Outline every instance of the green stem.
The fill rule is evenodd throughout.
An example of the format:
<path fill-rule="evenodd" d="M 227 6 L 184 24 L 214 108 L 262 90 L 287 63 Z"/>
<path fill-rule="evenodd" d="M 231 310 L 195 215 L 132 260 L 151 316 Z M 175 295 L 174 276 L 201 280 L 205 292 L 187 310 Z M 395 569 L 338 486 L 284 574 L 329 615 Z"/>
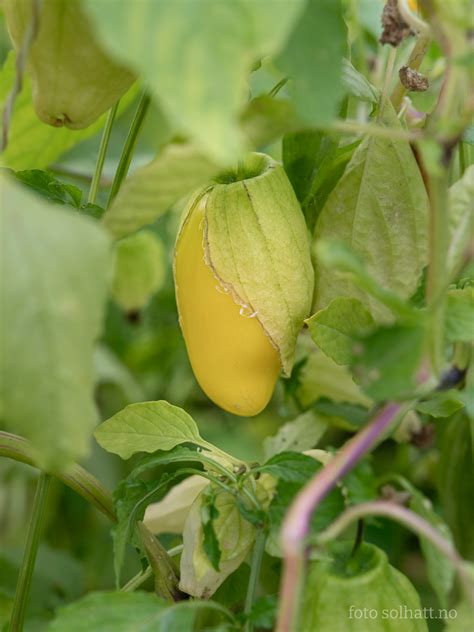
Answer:
<path fill-rule="evenodd" d="M 448 202 L 449 172 L 448 168 L 440 168 L 439 173 L 432 173 L 429 182 L 429 192 L 431 209 L 429 243 L 429 262 L 426 299 L 429 317 L 429 344 L 432 366 L 436 376 L 440 375 L 444 365 L 444 325 L 446 296 L 445 292 L 448 272 L 446 263 L 450 240 Z"/>
<path fill-rule="evenodd" d="M 461 140 L 459 143 L 459 160 L 460 172 L 459 177 L 461 178 L 463 176 L 468 164 L 466 152 L 466 147 L 465 143 Z"/>
<path fill-rule="evenodd" d="M 420 35 L 417 39 L 406 65 L 413 70 L 418 70 L 428 49 L 431 39 L 430 35 Z M 407 90 L 399 80 L 391 96 L 391 102 L 397 112 L 400 107 Z"/>
<path fill-rule="evenodd" d="M 112 185 L 107 204 L 108 209 L 118 192 L 122 183 L 128 172 L 138 138 L 139 133 L 142 127 L 145 117 L 147 111 L 151 101 L 150 96 L 145 92 L 141 98 L 129 130 L 122 152 Z"/>
<path fill-rule="evenodd" d="M 130 579 L 120 590 L 122 592 L 132 592 L 138 588 L 150 578 L 153 576 L 153 570 L 151 566 L 148 566 L 146 569 L 140 572 Z M 178 545 L 167 551 L 167 553 L 170 558 L 175 556 L 179 554 L 183 551 L 183 544 Z"/>
<path fill-rule="evenodd" d="M 180 593 L 178 583 L 178 578 L 173 564 L 166 550 L 159 541 L 147 528 L 143 522 L 139 521 L 137 525 L 138 531 L 148 558 L 149 563 L 155 577 L 155 589 L 158 595 L 167 601 L 176 601 L 179 597 Z"/>
<path fill-rule="evenodd" d="M 38 481 L 33 506 L 32 513 L 23 558 L 17 583 L 11 618 L 9 628 L 9 632 L 20 632 L 22 630 L 29 598 L 31 583 L 35 565 L 38 548 L 42 532 L 44 519 L 46 501 L 51 481 L 51 475 L 41 472 Z"/>
<path fill-rule="evenodd" d="M 89 193 L 88 200 L 89 204 L 94 204 L 96 200 L 106 155 L 113 125 L 117 111 L 119 102 L 117 102 L 110 110 L 107 117 L 102 136 L 95 169 Z"/>
<path fill-rule="evenodd" d="M 74 464 L 65 471 L 56 472 L 55 477 L 97 508 L 102 513 L 113 522 L 116 521 L 111 494 L 95 477 L 78 464 Z M 36 461 L 35 455 L 35 451 L 31 443 L 25 438 L 6 432 L 0 431 L 0 457 L 6 457 L 34 467 L 39 467 Z"/>
<path fill-rule="evenodd" d="M 257 533 L 256 539 L 253 551 L 250 576 L 245 600 L 244 613 L 248 616 L 251 612 L 255 598 L 264 550 L 266 537 L 264 530 L 260 529 Z M 253 632 L 253 623 L 248 619 L 245 625 L 245 632 Z"/>

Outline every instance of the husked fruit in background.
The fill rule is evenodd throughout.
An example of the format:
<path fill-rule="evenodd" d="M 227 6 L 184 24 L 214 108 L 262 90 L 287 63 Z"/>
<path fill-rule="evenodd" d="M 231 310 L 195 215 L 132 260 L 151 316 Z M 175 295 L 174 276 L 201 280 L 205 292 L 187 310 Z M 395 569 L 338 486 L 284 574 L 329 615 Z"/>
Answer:
<path fill-rule="evenodd" d="M 57 127 L 64 126 L 74 129 L 87 128 L 103 113 L 111 107 L 130 87 L 134 81 L 134 74 L 111 59 L 104 51 L 96 39 L 91 23 L 81 6 L 80 0 L 44 0 L 39 18 L 39 29 L 29 52 L 27 69 L 31 76 L 34 106 L 38 116 L 43 122 Z M 4 0 L 4 9 L 7 27 L 15 49 L 20 48 L 32 18 L 32 0 Z"/>

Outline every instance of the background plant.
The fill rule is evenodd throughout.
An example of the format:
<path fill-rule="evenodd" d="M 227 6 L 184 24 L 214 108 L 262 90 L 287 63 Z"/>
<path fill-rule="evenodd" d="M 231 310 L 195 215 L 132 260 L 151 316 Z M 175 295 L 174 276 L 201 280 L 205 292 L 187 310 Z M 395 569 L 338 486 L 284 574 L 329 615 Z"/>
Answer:
<path fill-rule="evenodd" d="M 469 629 L 473 554 L 473 328 L 472 207 L 474 187 L 470 32 L 473 17 L 467 1 L 387 2 L 381 29 L 382 0 L 228 2 L 136 2 L 74 1 L 90 22 L 100 47 L 136 81 L 114 106 L 81 131 L 44 125 L 34 111 L 27 59 L 40 26 L 42 1 L 32 0 L 29 28 L 13 52 L 0 7 L 1 103 L 3 114 L 0 192 L 1 244 L 0 455 L 1 488 L 0 620 L 5 629 L 83 630 L 84 613 L 95 630 L 176 629 L 296 629 L 307 556 L 317 561 L 333 556 L 340 538 L 372 543 L 389 553 L 390 563 L 411 578 L 425 607 L 457 608 L 458 618 L 446 624 L 449 630 Z M 213 406 L 195 383 L 178 327 L 171 270 L 172 252 L 181 212 L 188 196 L 253 149 L 266 152 L 282 163 L 300 202 L 311 237 L 316 280 L 312 313 L 298 339 L 296 363 L 290 378 L 280 379 L 269 407 L 254 419 L 239 419 Z M 443 630 L 444 620 L 431 618 L 428 629 Z"/>

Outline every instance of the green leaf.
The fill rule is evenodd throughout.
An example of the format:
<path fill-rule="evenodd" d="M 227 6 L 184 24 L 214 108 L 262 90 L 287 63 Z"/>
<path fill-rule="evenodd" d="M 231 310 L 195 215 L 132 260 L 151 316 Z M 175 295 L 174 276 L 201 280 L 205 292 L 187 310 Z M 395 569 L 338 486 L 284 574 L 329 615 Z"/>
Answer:
<path fill-rule="evenodd" d="M 284 167 L 299 201 L 302 203 L 306 199 L 314 179 L 319 169 L 320 164 L 327 155 L 334 152 L 336 144 L 332 138 L 322 132 L 311 129 L 305 129 L 285 134 L 282 144 L 282 157 Z"/>
<path fill-rule="evenodd" d="M 473 424 L 461 410 L 449 419 L 437 424 L 437 442 L 440 458 L 437 473 L 437 484 L 444 515 L 452 531 L 457 548 L 462 557 L 469 560 L 474 558 L 474 446 Z"/>
<path fill-rule="evenodd" d="M 219 511 L 215 503 L 216 498 L 215 489 L 210 485 L 205 492 L 203 490 L 203 501 L 201 505 L 201 519 L 203 531 L 203 548 L 213 568 L 218 572 L 221 558 L 221 551 L 219 541 L 214 526 L 214 522 L 219 518 Z"/>
<path fill-rule="evenodd" d="M 336 113 L 339 100 L 343 93 L 341 78 L 342 68 L 342 60 L 346 45 L 346 33 L 340 0 L 319 0 L 307 2 L 306 7 L 289 38 L 283 51 L 277 60 L 277 65 L 291 77 L 294 100 L 298 115 L 309 123 L 321 125 L 328 123 Z"/>
<path fill-rule="evenodd" d="M 330 194 L 342 176 L 348 163 L 349 163 L 355 150 L 359 146 L 360 141 L 351 144 L 336 148 L 331 152 L 324 156 L 316 172 L 306 199 L 302 202 L 302 208 L 307 220 L 309 228 L 313 233 L 316 221 Z"/>
<path fill-rule="evenodd" d="M 278 600 L 277 595 L 266 595 L 256 599 L 248 616 L 248 620 L 258 629 L 273 630 L 278 607 Z"/>
<path fill-rule="evenodd" d="M 449 342 L 470 342 L 474 341 L 474 287 L 467 287 L 461 290 L 452 290 L 448 292 L 445 321 L 445 328 L 446 337 Z"/>
<path fill-rule="evenodd" d="M 419 326 L 409 326 L 395 325 L 391 327 L 382 327 L 359 342 L 360 346 L 355 351 L 353 358 L 354 375 L 366 393 L 377 401 L 402 398 L 410 396 L 416 388 L 416 374 L 421 362 L 425 337 L 425 329 Z"/>
<path fill-rule="evenodd" d="M 36 169 L 44 169 L 50 166 L 67 151 L 71 149 L 82 141 L 95 135 L 103 128 L 107 114 L 100 117 L 93 125 L 81 130 L 72 130 L 65 127 L 58 128 L 42 123 L 38 118 L 33 107 L 30 78 L 26 74 L 23 78 L 23 87 L 15 102 L 9 134 L 9 142 L 7 147 L 0 157 L 0 165 L 17 170 Z M 15 79 L 15 54 L 11 51 L 0 73 L 0 108 L 2 112 L 7 97 Z M 128 107 L 136 96 L 138 87 L 134 85 L 121 100 L 119 108 L 119 116 Z"/>
<path fill-rule="evenodd" d="M 138 168 L 130 177 L 126 179 L 117 196 L 103 218 L 104 225 L 112 234 L 116 238 L 123 237 L 156 220 L 181 198 L 193 192 L 196 188 L 205 183 L 216 173 L 217 167 L 200 152 L 190 145 L 184 144 L 170 144 L 165 147 L 153 161 L 143 167 Z"/>
<path fill-rule="evenodd" d="M 474 165 L 470 165 L 466 170 L 462 178 L 458 181 L 450 188 L 449 193 L 450 231 L 450 244 L 448 254 L 448 266 L 450 270 L 454 270 L 461 264 L 474 229 L 474 216 L 472 212 L 474 205 Z"/>
<path fill-rule="evenodd" d="M 321 265 L 329 269 L 336 269 L 341 275 L 341 279 L 351 283 L 358 288 L 374 298 L 379 306 L 378 311 L 380 310 L 380 306 L 384 306 L 402 321 L 413 322 L 419 321 L 422 317 L 420 312 L 394 292 L 382 286 L 369 271 L 363 258 L 344 242 L 336 240 L 321 240 L 315 242 L 315 253 Z"/>
<path fill-rule="evenodd" d="M 166 269 L 165 254 L 163 244 L 157 236 L 150 231 L 142 231 L 121 240 L 115 245 L 115 258 L 114 273 L 112 285 L 112 294 L 117 303 L 126 311 L 139 310 L 146 306 L 152 296 L 164 284 Z"/>
<path fill-rule="evenodd" d="M 336 403 L 346 403 L 358 405 L 369 408 L 373 401 L 355 384 L 350 373 L 346 367 L 338 365 L 331 359 L 315 349 L 301 370 L 300 383 L 297 393 L 302 406 L 306 408 L 313 404 L 322 397 L 328 398 Z"/>
<path fill-rule="evenodd" d="M 269 95 L 259 95 L 251 100 L 247 105 L 240 118 L 240 123 L 244 133 L 251 143 L 254 148 L 261 149 L 273 142 L 285 133 L 297 126 L 298 124 L 291 102 L 287 100 L 273 98 Z"/>
<path fill-rule="evenodd" d="M 301 453 L 288 451 L 279 453 L 270 458 L 265 464 L 257 468 L 257 471 L 265 472 L 282 481 L 304 484 L 320 468 L 320 464 L 313 458 L 307 455 Z"/>
<path fill-rule="evenodd" d="M 109 51 L 139 73 L 162 105 L 166 115 L 180 131 L 191 137 L 204 152 L 221 162 L 232 162 L 244 147 L 243 136 L 237 125 L 237 116 L 246 99 L 246 80 L 256 59 L 277 52 L 302 9 L 302 0 L 286 3 L 263 0 L 257 3 L 241 0 L 225 3 L 214 0 L 187 3 L 185 12 L 182 3 L 146 1 L 127 3 L 99 3 L 94 0 L 86 0 L 85 6 L 95 23 L 99 36 Z"/>
<path fill-rule="evenodd" d="M 425 186 L 408 140 L 390 139 L 374 135 L 365 139 L 355 151 L 342 177 L 334 188 L 318 218 L 315 234 L 319 239 L 344 241 L 360 257 L 366 262 L 369 275 L 375 279 L 382 288 L 404 298 L 409 298 L 415 290 L 427 259 L 427 224 L 429 204 Z M 332 270 L 325 266 L 318 265 L 316 269 L 316 286 L 317 308 L 324 308 L 334 297 L 347 296 L 357 298 L 368 307 L 375 318 L 388 318 L 387 311 L 365 289 L 356 286 L 353 278 L 335 277 Z M 384 128 L 398 130 L 402 129 L 393 109 L 388 101 L 379 122 Z"/>
<path fill-rule="evenodd" d="M 300 482 L 281 480 L 278 483 L 276 492 L 268 510 L 268 517 L 270 524 L 270 532 L 269 541 L 267 547 L 267 552 L 274 556 L 281 556 L 280 549 L 280 533 L 282 524 L 289 507 L 304 484 L 310 480 L 315 473 L 321 470 L 322 466 L 319 462 L 310 457 L 305 457 L 314 462 L 311 473 L 309 467 L 307 468 L 305 481 L 302 476 Z M 344 509 L 344 499 L 340 488 L 336 487 L 326 496 L 318 506 L 317 511 L 313 513 L 311 520 L 311 533 L 315 533 L 328 526 Z"/>
<path fill-rule="evenodd" d="M 462 408 L 463 408 L 464 404 L 461 398 L 461 394 L 458 390 L 450 389 L 452 390 L 441 392 L 437 392 L 428 400 L 418 403 L 416 407 L 417 411 L 435 418 L 443 418 L 448 417 Z"/>
<path fill-rule="evenodd" d="M 377 482 L 374 471 L 369 460 L 364 459 L 353 469 L 345 476 L 342 482 L 342 489 L 347 505 L 355 505 L 364 502 L 375 500 L 379 494 Z"/>
<path fill-rule="evenodd" d="M 96 410 L 93 395 L 94 374 L 93 365 L 93 345 L 100 332 L 107 287 L 109 245 L 105 233 L 90 220 L 64 211 L 35 197 L 4 176 L 0 176 L 0 218 L 2 239 L 0 276 L 0 301 L 2 351 L 0 355 L 0 415 L 9 429 L 30 439 L 36 448 L 39 464 L 48 469 L 60 468 L 87 455 L 91 431 L 96 422 Z"/>
<path fill-rule="evenodd" d="M 184 548 L 180 564 L 181 575 L 180 584 L 180 589 L 195 597 L 206 598 L 210 597 L 230 574 L 239 567 L 246 557 L 254 543 L 255 535 L 255 528 L 246 520 L 242 517 L 234 495 L 220 489 L 215 489 L 215 507 L 219 515 L 213 522 L 213 527 L 221 553 L 219 564 L 219 571 L 215 570 L 204 548 L 204 536 L 201 518 L 201 509 L 204 499 L 202 493 L 195 501 L 187 517 L 183 537 Z"/>
<path fill-rule="evenodd" d="M 206 622 L 212 624 L 223 620 L 234 621 L 234 616 L 228 609 L 218 603 L 210 601 L 185 601 L 169 605 L 152 593 L 136 591 L 134 592 L 92 592 L 81 599 L 59 610 L 53 622 L 46 628 L 47 632 L 88 632 L 92 629 L 96 632 L 170 632 L 175 630 L 181 632 L 192 632 L 197 629 L 196 625 L 201 611 L 207 611 Z M 205 628 L 213 631 L 216 628 Z"/>
<path fill-rule="evenodd" d="M 55 618 L 47 628 L 48 632 L 88 632 L 92 629 L 96 632 L 129 632 L 133 630 L 137 632 L 158 632 L 161 628 L 158 623 L 160 615 L 165 607 L 164 601 L 152 594 L 139 591 L 133 592 L 92 592 L 81 599 L 59 610 Z"/>
<path fill-rule="evenodd" d="M 358 71 L 355 68 L 348 59 L 343 59 L 342 70 L 342 83 L 344 88 L 350 95 L 367 102 L 377 104 L 380 97 L 379 91 Z"/>
<path fill-rule="evenodd" d="M 456 617 L 447 620 L 444 632 L 472 632 L 472 604 L 465 600 L 456 604 L 455 608 L 453 609 L 456 613 Z"/>
<path fill-rule="evenodd" d="M 368 419 L 369 412 L 367 408 L 356 404 L 340 403 L 333 402 L 326 397 L 322 397 L 312 404 L 312 409 L 317 412 L 321 413 L 326 416 L 334 425 L 340 426 L 346 430 L 356 430 L 364 426 Z"/>
<path fill-rule="evenodd" d="M 39 195 L 40 195 L 50 202 L 65 205 L 73 208 L 85 215 L 93 217 L 96 219 L 100 218 L 105 211 L 97 205 L 82 202 L 82 191 L 76 186 L 64 183 L 57 179 L 52 173 L 36 169 L 20 171 L 14 171 L 10 169 L 3 170 L 15 178 L 29 189 Z"/>
<path fill-rule="evenodd" d="M 334 360 L 337 364 L 348 365 L 352 358 L 355 341 L 373 328 L 374 320 L 366 308 L 356 299 L 345 297 L 341 297 L 332 300 L 326 308 L 318 312 L 306 320 L 312 339 L 323 352 Z"/>
<path fill-rule="evenodd" d="M 442 608 L 448 607 L 450 593 L 454 585 L 455 571 L 450 561 L 437 550 L 426 538 L 420 537 L 421 550 L 426 561 L 428 578 L 438 598 Z M 430 500 L 407 480 L 402 478 L 401 485 L 410 493 L 409 508 L 423 518 L 435 528 L 443 539 L 454 545 L 452 534 L 448 526 L 445 522 L 434 509 Z"/>
<path fill-rule="evenodd" d="M 267 459 L 281 452 L 286 451 L 302 452 L 305 450 L 315 447 L 327 429 L 328 423 L 324 418 L 318 415 L 312 410 L 310 410 L 300 415 L 293 420 L 286 423 L 280 427 L 275 436 L 267 437 L 264 441 L 264 448 L 265 458 Z"/>
<path fill-rule="evenodd" d="M 145 452 L 149 453 L 159 450 L 169 450 L 182 443 L 194 443 L 198 445 L 203 443 L 195 421 L 182 409 L 161 400 L 154 402 L 147 402 L 131 404 L 98 427 L 94 434 L 97 441 L 105 450 L 117 454 L 123 459 L 127 459 L 138 452 Z"/>

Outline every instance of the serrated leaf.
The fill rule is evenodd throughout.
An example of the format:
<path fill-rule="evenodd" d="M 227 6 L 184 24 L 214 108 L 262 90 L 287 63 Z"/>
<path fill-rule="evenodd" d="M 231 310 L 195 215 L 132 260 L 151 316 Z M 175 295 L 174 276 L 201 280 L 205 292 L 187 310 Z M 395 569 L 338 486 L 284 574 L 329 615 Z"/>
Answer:
<path fill-rule="evenodd" d="M 221 553 L 218 572 L 212 565 L 204 549 L 203 542 L 204 534 L 201 520 L 202 494 L 194 502 L 186 520 L 183 536 L 184 549 L 181 559 L 180 567 L 181 573 L 180 586 L 182 590 L 195 597 L 206 598 L 210 597 L 230 574 L 240 566 L 253 545 L 255 536 L 255 528 L 241 516 L 235 497 L 231 494 L 222 490 L 216 490 L 215 506 L 219 514 L 213 525 Z"/>
<path fill-rule="evenodd" d="M 115 238 L 123 237 L 156 220 L 180 199 L 208 181 L 219 168 L 194 147 L 186 144 L 170 144 L 165 147 L 152 162 L 136 170 L 124 183 L 110 208 L 103 217 L 103 223 Z"/>
<path fill-rule="evenodd" d="M 121 240 L 115 246 L 114 272 L 112 286 L 112 294 L 117 303 L 126 311 L 143 309 L 153 294 L 159 290 L 165 279 L 166 268 L 164 247 L 159 238 L 153 232 L 144 230 Z"/>
<path fill-rule="evenodd" d="M 154 452 L 158 450 L 170 450 L 180 444 L 188 442 L 198 444 L 202 443 L 196 423 L 183 409 L 172 405 L 165 401 L 161 400 L 154 402 L 145 402 L 132 404 L 101 424 L 94 433 L 96 440 L 107 451 L 117 454 L 123 459 L 127 459 L 137 452 Z"/>
<path fill-rule="evenodd" d="M 461 290 L 452 290 L 448 292 L 445 319 L 445 329 L 446 337 L 449 342 L 470 342 L 474 341 L 474 288 L 467 287 Z"/>
<path fill-rule="evenodd" d="M 380 401 L 408 397 L 416 387 L 416 374 L 421 362 L 425 338 L 425 329 L 420 326 L 409 326 L 395 325 L 391 327 L 381 327 L 360 342 L 353 355 L 353 368 L 355 377 L 366 393 L 376 401 Z"/>
<path fill-rule="evenodd" d="M 327 307 L 313 315 L 306 321 L 312 338 L 321 350 L 338 364 L 349 365 L 352 358 L 354 345 L 357 339 L 372 329 L 374 325 L 374 320 L 369 312 L 359 300 L 347 297 L 341 297 L 332 300 Z"/>
<path fill-rule="evenodd" d="M 278 480 L 302 484 L 311 478 L 314 473 L 320 469 L 320 465 L 311 457 L 301 453 L 300 452 L 281 452 L 273 456 L 263 465 L 258 468 L 258 471 L 270 474 Z"/>
<path fill-rule="evenodd" d="M 466 170 L 462 178 L 453 185 L 449 191 L 449 212 L 450 234 L 450 244 L 447 258 L 449 270 L 454 270 L 462 261 L 474 229 L 474 215 L 472 212 L 474 205 L 474 165 L 470 165 Z"/>
<path fill-rule="evenodd" d="M 70 213 L 35 197 L 4 176 L 0 176 L 0 216 L 2 240 L 0 278 L 1 321 L 0 384 L 0 415 L 9 429 L 30 439 L 35 447 L 39 464 L 48 469 L 60 468 L 88 454 L 90 433 L 96 422 L 96 411 L 93 395 L 94 374 L 93 365 L 94 344 L 101 328 L 104 301 L 106 296 L 109 261 L 109 244 L 105 234 L 93 221 Z"/>
<path fill-rule="evenodd" d="M 346 44 L 346 35 L 340 0 L 318 0 L 318 2 L 308 2 L 301 16 L 289 38 L 283 51 L 277 60 L 277 65 L 291 77 L 293 97 L 298 115 L 309 123 L 324 124 L 331 120 L 336 113 L 338 102 L 343 93 L 341 78 L 343 56 Z"/>
<path fill-rule="evenodd" d="M 221 162 L 232 162 L 244 147 L 243 136 L 237 125 L 238 113 L 246 98 L 245 82 L 255 60 L 277 51 L 286 38 L 303 5 L 301 0 L 288 3 L 275 3 L 270 0 L 263 0 L 257 3 L 241 0 L 225 3 L 208 0 L 187 3 L 185 12 L 181 3 L 156 2 L 151 0 L 129 3 L 98 3 L 94 0 L 87 0 L 85 6 L 95 23 L 100 38 L 111 53 L 138 72 L 158 99 L 168 117 L 180 131 L 191 137 L 205 152 Z M 131 31 L 130 24 L 137 26 Z"/>
<path fill-rule="evenodd" d="M 36 169 L 45 169 L 55 162 L 62 155 L 84 140 L 97 134 L 104 126 L 107 114 L 103 115 L 92 125 L 82 130 L 72 130 L 65 127 L 58 128 L 42 123 L 38 118 L 33 107 L 30 79 L 26 74 L 23 78 L 23 87 L 15 101 L 9 134 L 9 142 L 7 147 L 0 157 L 0 165 L 17 170 Z M 15 53 L 11 51 L 0 73 L 0 108 L 2 112 L 7 97 L 15 79 Z M 119 116 L 130 105 L 137 93 L 137 86 L 133 86 L 121 100 L 118 112 Z"/>
<path fill-rule="evenodd" d="M 364 140 L 356 150 L 343 175 L 330 195 L 317 221 L 315 232 L 318 239 L 331 240 L 336 239 L 346 243 L 366 263 L 369 272 L 383 289 L 391 291 L 403 299 L 413 295 L 427 260 L 427 225 L 429 205 L 426 191 L 419 169 L 408 141 L 375 136 L 370 136 Z M 352 279 L 336 276 L 325 266 L 318 265 L 316 269 L 316 308 L 323 308 L 334 298 L 340 296 L 350 296 L 358 299 L 369 308 L 374 318 L 388 318 L 387 311 L 367 292 L 356 287 Z M 388 101 L 378 124 L 388 129 L 401 130 L 400 124 L 392 107 Z"/>
<path fill-rule="evenodd" d="M 280 427 L 278 431 L 274 436 L 268 437 L 264 440 L 264 448 L 265 458 L 268 459 L 274 455 L 284 451 L 302 452 L 307 449 L 314 448 L 323 435 L 327 428 L 328 424 L 326 420 L 311 410 L 300 415 L 293 420 L 286 423 Z"/>

